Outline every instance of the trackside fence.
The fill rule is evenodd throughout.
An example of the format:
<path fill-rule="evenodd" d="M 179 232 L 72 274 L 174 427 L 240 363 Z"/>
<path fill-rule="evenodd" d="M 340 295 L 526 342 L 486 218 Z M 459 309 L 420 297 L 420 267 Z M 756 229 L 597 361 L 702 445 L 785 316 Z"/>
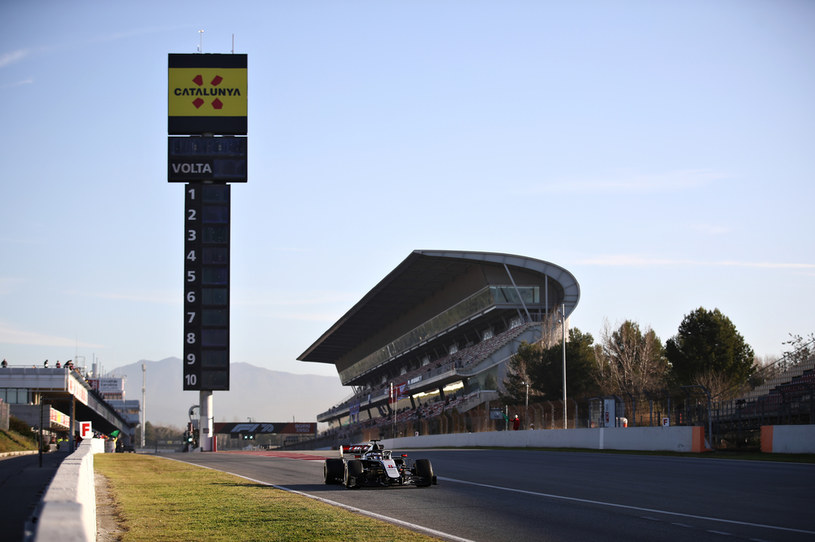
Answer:
<path fill-rule="evenodd" d="M 567 401 L 566 422 L 569 429 L 612 427 L 647 427 L 700 426 L 710 447 L 716 449 L 760 449 L 761 427 L 769 425 L 805 425 L 815 423 L 815 382 L 797 381 L 790 385 L 777 388 L 771 393 L 754 398 L 712 402 L 704 388 L 696 386 L 659 394 L 597 397 Z M 451 404 L 437 412 L 420 415 L 407 411 L 333 429 L 320 435 L 317 439 L 295 444 L 291 448 L 335 448 L 344 443 L 377 439 L 388 439 L 414 436 L 488 432 L 513 430 L 515 415 L 519 418 L 518 429 L 529 430 L 563 429 L 564 425 L 564 409 L 562 401 L 533 402 L 529 404 L 510 404 L 494 399 L 475 406 Z"/>

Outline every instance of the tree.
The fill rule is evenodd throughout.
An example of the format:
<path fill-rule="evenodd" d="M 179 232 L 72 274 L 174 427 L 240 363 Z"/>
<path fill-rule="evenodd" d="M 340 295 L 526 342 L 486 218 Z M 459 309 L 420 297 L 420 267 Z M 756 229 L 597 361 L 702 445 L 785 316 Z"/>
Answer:
<path fill-rule="evenodd" d="M 533 386 L 530 373 L 531 367 L 541 364 L 543 350 L 556 347 L 560 351 L 562 321 L 558 312 L 550 312 L 541 320 L 541 339 L 533 344 L 523 342 L 516 353 L 507 364 L 507 373 L 503 381 L 505 391 L 500 394 L 503 401 L 510 404 L 524 404 L 528 396 L 531 403 L 541 399 L 541 393 Z"/>
<path fill-rule="evenodd" d="M 772 379 L 780 376 L 788 370 L 812 359 L 815 354 L 815 334 L 811 334 L 807 337 L 803 337 L 799 335 L 790 334 L 790 339 L 781 343 L 790 346 L 792 350 L 785 350 L 781 358 L 765 356 L 763 360 L 757 359 L 755 363 L 755 369 L 750 379 L 750 387 L 754 388 L 763 384 Z"/>
<path fill-rule="evenodd" d="M 754 364 L 754 370 L 749 383 L 751 388 L 755 388 L 774 378 L 778 377 L 782 372 L 782 362 L 777 356 L 766 356 L 762 359 L 756 357 Z"/>
<path fill-rule="evenodd" d="M 782 343 L 791 347 L 791 351 L 784 351 L 780 364 L 783 371 L 810 360 L 815 354 L 815 333 L 811 333 L 807 338 L 797 335 L 790 334 L 791 339 Z"/>
<path fill-rule="evenodd" d="M 530 398 L 533 402 L 540 397 L 540 393 L 535 389 L 531 387 L 527 388 L 531 383 L 529 372 L 529 368 L 540 361 L 540 352 L 542 349 L 539 344 L 530 344 L 523 342 L 516 353 L 511 358 L 507 365 L 507 373 L 503 382 L 505 391 L 500 394 L 503 401 L 509 404 L 523 404 L 526 400 L 528 392 Z"/>
<path fill-rule="evenodd" d="M 145 440 L 148 445 L 154 445 L 158 442 L 169 442 L 181 440 L 183 435 L 183 430 L 177 428 L 173 426 L 157 426 L 148 421 L 145 424 Z"/>
<path fill-rule="evenodd" d="M 601 343 L 594 346 L 595 362 L 595 376 L 599 387 L 604 394 L 633 395 L 652 393 L 664 388 L 668 367 L 662 343 L 651 328 L 647 328 L 642 332 L 638 324 L 631 321 L 625 321 L 617 330 L 611 331 L 607 322 L 604 328 Z"/>
<path fill-rule="evenodd" d="M 747 384 L 754 370 L 754 354 L 752 349 L 745 341 L 729 318 L 716 309 L 709 311 L 700 307 L 684 317 L 677 334 L 666 342 L 666 355 L 671 365 L 671 377 L 676 385 L 702 385 L 719 382 L 717 395 L 710 390 L 712 395 L 724 397 L 728 390 L 734 390 Z"/>
<path fill-rule="evenodd" d="M 569 330 L 566 346 L 567 397 L 572 398 L 585 397 L 594 391 L 595 387 L 592 375 L 594 361 L 593 338 L 589 333 L 584 333 L 575 327 Z M 563 358 L 562 343 L 548 348 L 539 350 L 539 358 L 538 362 L 529 367 L 529 374 L 533 387 L 541 396 L 545 400 L 561 400 L 563 393 L 562 379 L 563 375 Z"/>

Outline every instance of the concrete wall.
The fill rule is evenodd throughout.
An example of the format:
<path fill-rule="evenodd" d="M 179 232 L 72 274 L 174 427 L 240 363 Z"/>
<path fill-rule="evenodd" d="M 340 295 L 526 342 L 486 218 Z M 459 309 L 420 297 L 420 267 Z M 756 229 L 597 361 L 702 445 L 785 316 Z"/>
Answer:
<path fill-rule="evenodd" d="M 815 425 L 787 425 L 761 426 L 761 451 L 767 453 L 796 453 L 811 454 L 815 453 Z"/>
<path fill-rule="evenodd" d="M 86 439 L 81 442 L 76 451 L 64 459 L 57 471 L 43 498 L 38 516 L 35 538 L 36 542 L 71 541 L 94 542 L 96 538 L 96 504 L 94 478 L 93 455 L 104 451 L 104 442 L 100 439 Z"/>
<path fill-rule="evenodd" d="M 10 405 L 1 399 L 0 400 L 0 430 L 7 431 L 9 430 L 9 425 Z"/>
<path fill-rule="evenodd" d="M 523 447 L 595 449 L 688 452 L 705 452 L 704 428 L 700 427 L 677 426 L 673 427 L 600 428 L 586 429 L 550 430 L 530 430 L 431 435 L 386 439 L 382 442 L 387 448 L 400 449 L 435 447 Z"/>

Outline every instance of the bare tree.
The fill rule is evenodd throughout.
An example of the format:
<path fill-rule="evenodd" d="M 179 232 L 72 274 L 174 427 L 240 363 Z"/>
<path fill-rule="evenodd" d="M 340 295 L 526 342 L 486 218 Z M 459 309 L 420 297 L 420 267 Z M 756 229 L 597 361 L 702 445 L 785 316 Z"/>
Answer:
<path fill-rule="evenodd" d="M 625 321 L 618 329 L 612 331 L 607 321 L 605 324 L 600 343 L 595 346 L 596 380 L 603 393 L 624 395 L 629 394 L 635 395 L 656 392 L 664 387 L 668 367 L 661 341 L 649 326 L 642 332 L 637 322 Z"/>
<path fill-rule="evenodd" d="M 779 363 L 782 370 L 787 370 L 811 359 L 815 353 L 815 333 L 811 333 L 808 337 L 803 337 L 799 335 L 790 334 L 791 339 L 782 343 L 791 347 L 791 351 L 785 351 Z"/>
<path fill-rule="evenodd" d="M 762 358 L 755 356 L 753 365 L 754 369 L 749 382 L 751 388 L 755 388 L 776 377 L 782 373 L 781 363 L 779 358 L 775 356 L 765 356 Z"/>
<path fill-rule="evenodd" d="M 693 379 L 693 384 L 702 386 L 707 389 L 710 394 L 712 399 L 723 401 L 734 399 L 741 396 L 749 390 L 751 386 L 748 382 L 734 384 L 732 378 L 720 371 L 712 370 L 708 370 L 696 374 Z"/>
<path fill-rule="evenodd" d="M 562 335 L 561 327 L 563 324 L 560 313 L 557 311 L 547 313 L 543 318 L 541 322 L 541 338 L 538 342 L 543 349 L 548 349 L 560 344 L 562 340 Z"/>
<path fill-rule="evenodd" d="M 501 394 L 503 399 L 508 402 L 519 404 L 525 402 L 527 395 L 533 402 L 540 396 L 540 392 L 535 388 L 531 386 L 531 381 L 530 370 L 533 364 L 538 363 L 541 355 L 541 348 L 539 344 L 534 344 L 522 343 L 515 355 L 512 356 L 507 366 L 507 373 L 503 381 L 506 392 Z"/>

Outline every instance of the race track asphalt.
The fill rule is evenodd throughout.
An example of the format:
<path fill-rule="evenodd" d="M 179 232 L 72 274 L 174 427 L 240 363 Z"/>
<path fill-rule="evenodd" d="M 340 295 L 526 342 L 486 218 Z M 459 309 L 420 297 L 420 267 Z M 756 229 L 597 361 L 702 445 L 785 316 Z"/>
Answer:
<path fill-rule="evenodd" d="M 581 540 L 638 541 L 735 540 L 790 541 L 815 539 L 815 516 L 811 511 L 815 502 L 815 465 L 768 462 L 620 454 L 510 450 L 410 450 L 410 458 L 430 458 L 440 483 L 430 488 L 400 487 L 351 490 L 322 483 L 322 461 L 313 455 L 211 453 L 173 454 L 173 458 L 228 472 L 411 524 L 451 540 L 498 541 L 534 540 L 549 541 Z"/>
<path fill-rule="evenodd" d="M 24 539 L 26 523 L 35 511 L 61 463 L 68 454 L 64 452 L 50 452 L 42 455 L 42 466 L 38 454 L 10 455 L 0 457 L 0 526 L 0 541 L 20 541 Z"/>

